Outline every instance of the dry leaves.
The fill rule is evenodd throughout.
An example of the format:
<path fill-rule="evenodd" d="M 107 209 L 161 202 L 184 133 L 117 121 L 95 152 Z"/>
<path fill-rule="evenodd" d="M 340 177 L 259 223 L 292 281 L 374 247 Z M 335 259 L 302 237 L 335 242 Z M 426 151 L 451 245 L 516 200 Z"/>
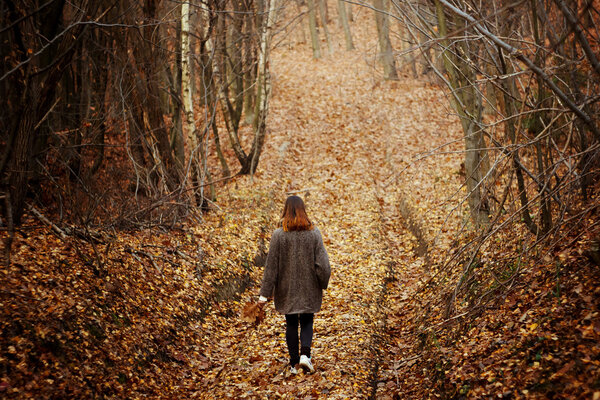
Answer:
<path fill-rule="evenodd" d="M 266 314 L 264 308 L 265 304 L 257 302 L 247 302 L 242 311 L 241 319 L 245 322 L 252 325 L 252 326 L 257 327 L 265 318 Z"/>
<path fill-rule="evenodd" d="M 301 398 L 312 399 L 403 398 L 504 396 L 510 387 L 521 389 L 506 396 L 539 397 L 564 390 L 583 397 L 596 382 L 599 356 L 598 291 L 594 286 L 593 272 L 566 268 L 582 261 L 575 250 L 563 249 L 559 277 L 551 262 L 542 266 L 492 313 L 454 335 L 437 328 L 444 320 L 432 300 L 440 298 L 442 285 L 420 290 L 437 271 L 442 252 L 457 246 L 458 233 L 468 217 L 460 202 L 465 193 L 460 189 L 461 135 L 459 121 L 448 112 L 446 100 L 438 87 L 406 78 L 396 83 L 384 83 L 365 62 L 365 54 L 375 57 L 377 35 L 370 10 L 356 8 L 353 32 L 358 50 L 349 53 L 338 47 L 334 55 L 314 62 L 307 44 L 294 43 L 295 35 L 272 55 L 273 90 L 268 137 L 256 176 L 239 178 L 218 191 L 218 209 L 206 215 L 201 224 L 186 227 L 182 232 L 119 232 L 108 251 L 103 243 L 96 252 L 83 242 L 62 241 L 33 219 L 26 220 L 24 233 L 16 235 L 12 267 L 1 271 L 0 395 L 9 398 L 92 398 Z M 322 311 L 315 316 L 313 351 L 315 374 L 288 376 L 284 318 L 268 304 L 264 308 L 245 300 L 256 298 L 262 271 L 260 262 L 288 191 L 311 188 L 304 196 L 310 216 L 322 232 L 332 263 L 332 280 L 324 298 Z M 423 157 L 423 153 L 453 141 L 441 156 Z M 341 47 L 344 34 L 332 24 L 330 28 Z M 507 252 L 512 241 L 496 245 Z"/>

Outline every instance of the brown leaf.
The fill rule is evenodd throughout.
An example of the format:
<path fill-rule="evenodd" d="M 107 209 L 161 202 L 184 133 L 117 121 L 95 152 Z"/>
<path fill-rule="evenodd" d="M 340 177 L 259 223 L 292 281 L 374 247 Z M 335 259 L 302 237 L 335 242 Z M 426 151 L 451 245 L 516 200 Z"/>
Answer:
<path fill-rule="evenodd" d="M 262 306 L 257 302 L 248 302 L 244 307 L 242 314 L 242 320 L 247 323 L 254 324 L 255 327 L 259 325 L 263 321 L 265 317 L 265 312 Z"/>

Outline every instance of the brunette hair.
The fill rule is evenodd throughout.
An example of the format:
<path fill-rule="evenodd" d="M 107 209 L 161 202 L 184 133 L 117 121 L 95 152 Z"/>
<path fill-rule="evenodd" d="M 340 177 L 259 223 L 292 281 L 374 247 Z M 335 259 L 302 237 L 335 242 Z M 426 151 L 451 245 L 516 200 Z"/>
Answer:
<path fill-rule="evenodd" d="M 281 219 L 281 224 L 284 231 L 292 231 L 313 230 L 313 225 L 306 213 L 304 202 L 299 196 L 289 196 L 286 200 Z"/>

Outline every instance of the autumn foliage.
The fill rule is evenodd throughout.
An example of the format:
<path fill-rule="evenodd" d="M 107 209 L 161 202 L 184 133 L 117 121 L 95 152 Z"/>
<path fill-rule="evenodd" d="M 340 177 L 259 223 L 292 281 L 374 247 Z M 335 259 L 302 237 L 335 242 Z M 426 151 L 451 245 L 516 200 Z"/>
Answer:
<path fill-rule="evenodd" d="M 5 261 L 0 271 L 0 398 L 131 398 L 476 399 L 483 398 L 530 399 L 562 398 L 600 399 L 600 252 L 598 142 L 592 127 L 550 89 L 551 81 L 597 124 L 597 78 L 594 66 L 557 0 L 532 14 L 533 1 L 514 19 L 511 4 L 494 9 L 463 2 L 389 3 L 388 40 L 377 28 L 372 8 L 346 4 L 352 24 L 335 23 L 339 11 L 330 0 L 317 25 L 307 5 L 283 3 L 277 14 L 269 69 L 273 87 L 259 167 L 230 143 L 205 136 L 196 183 L 183 179 L 161 150 L 159 134 L 177 126 L 175 106 L 178 97 L 149 79 L 135 80 L 129 67 L 108 73 L 114 84 L 119 75 L 126 86 L 115 85 L 100 99 L 95 85 L 88 100 L 91 112 L 70 114 L 68 103 L 59 102 L 42 125 L 45 132 L 63 117 L 90 124 L 77 138 L 68 129 L 52 132 L 44 161 L 19 196 L 23 202 L 21 221 L 1 219 Z M 316 373 L 289 375 L 283 320 L 270 303 L 258 305 L 258 291 L 271 232 L 277 227 L 288 194 L 302 196 L 312 223 L 320 229 L 332 264 L 332 279 L 315 322 L 312 355 Z M 243 150 L 254 147 L 252 108 L 251 82 L 259 37 L 249 31 L 262 23 L 245 12 L 246 2 L 207 5 L 210 30 L 195 42 L 200 65 L 214 48 L 217 77 L 196 76 L 206 101 L 197 103 L 206 132 L 232 133 Z M 141 53 L 175 49 L 177 19 L 156 28 L 124 36 L 120 46 Z M 109 42 L 105 26 L 89 49 L 70 36 L 60 46 L 76 45 L 73 71 L 90 74 L 83 61 L 101 58 L 99 44 Z M 597 0 L 574 6 L 589 45 L 597 54 Z M 467 19 L 471 14 L 501 39 L 523 47 L 521 52 L 502 52 Z M 396 49 L 397 80 L 391 79 L 380 65 L 381 42 Z M 321 36 L 322 49 L 329 42 L 332 52 L 315 61 L 308 43 L 310 23 Z M 214 197 L 207 178 L 220 176 L 236 162 L 255 174 L 214 179 Z M 138 7 L 128 17 L 144 16 L 146 23 L 169 8 L 166 1 L 157 9 Z M 547 40 L 535 35 L 529 17 L 546 18 Z M 537 77 L 519 56 L 545 66 L 550 82 Z M 176 63 L 173 52 L 141 71 L 168 68 Z M 49 64 L 31 79 L 46 77 L 63 64 Z M 467 134 L 477 132 L 482 147 L 468 148 Z M 481 156 L 475 167 L 464 164 L 471 150 Z M 12 192 L 5 190 L 3 212 L 9 216 Z M 105 14 L 96 9 L 91 16 L 114 17 L 120 9 L 112 8 Z M 445 47 L 458 74 L 443 64 Z M 120 89 L 132 96 L 130 103 L 117 99 Z M 165 48 L 156 48 L 158 37 L 166 37 Z M 444 17 L 448 25 L 446 35 L 439 37 Z M 238 38 L 247 46 L 235 53 Z M 156 89 L 154 101 L 142 95 Z M 48 82 L 58 87 L 71 78 Z M 177 141 L 165 143 L 176 154 Z M 469 184 L 477 169 L 485 173 Z M 493 20 L 487 11 L 507 17 Z M 454 13 L 447 3 L 469 15 Z M 125 113 L 108 112 L 124 105 Z M 126 60 L 115 57 L 111 68 Z M 40 110 L 53 106 L 42 101 Z M 18 51 L 8 57 L 25 57 Z"/>

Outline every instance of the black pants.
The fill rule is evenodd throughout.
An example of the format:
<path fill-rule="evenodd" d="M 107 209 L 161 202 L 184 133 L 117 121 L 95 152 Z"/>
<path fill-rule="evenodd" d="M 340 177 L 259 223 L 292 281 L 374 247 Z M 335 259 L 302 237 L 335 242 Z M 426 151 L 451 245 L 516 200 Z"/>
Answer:
<path fill-rule="evenodd" d="M 314 314 L 286 314 L 286 341 L 288 348 L 290 359 L 290 364 L 293 366 L 298 363 L 301 355 L 305 355 L 310 358 L 311 347 L 313 332 L 313 324 Z M 299 351 L 298 323 L 300 323 L 300 343 L 301 347 Z"/>

